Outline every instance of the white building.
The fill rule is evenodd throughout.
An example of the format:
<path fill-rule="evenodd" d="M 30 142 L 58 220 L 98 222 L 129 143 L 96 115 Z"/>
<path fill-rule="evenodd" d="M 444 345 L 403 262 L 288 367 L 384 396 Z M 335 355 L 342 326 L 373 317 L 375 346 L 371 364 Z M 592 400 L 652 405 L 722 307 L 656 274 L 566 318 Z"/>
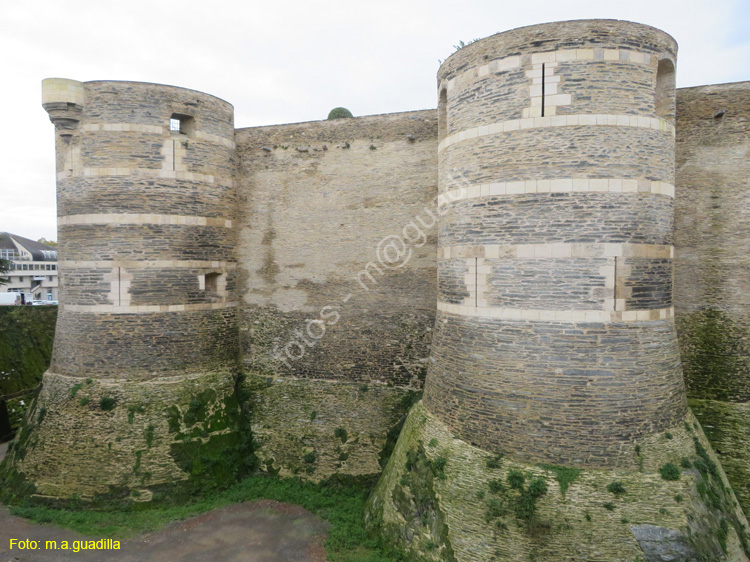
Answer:
<path fill-rule="evenodd" d="M 58 285 L 57 252 L 54 247 L 27 239 L 7 232 L 0 232 L 0 258 L 11 261 L 15 267 L 7 274 L 10 282 L 6 284 L 0 285 L 0 292 L 20 293 L 24 295 L 24 300 L 32 299 L 33 301 L 58 302 Z"/>

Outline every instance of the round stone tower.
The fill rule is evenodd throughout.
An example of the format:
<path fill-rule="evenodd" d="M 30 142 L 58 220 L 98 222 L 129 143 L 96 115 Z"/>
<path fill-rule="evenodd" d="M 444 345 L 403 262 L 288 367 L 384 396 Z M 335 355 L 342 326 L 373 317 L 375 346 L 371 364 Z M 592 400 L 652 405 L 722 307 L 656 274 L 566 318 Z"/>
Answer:
<path fill-rule="evenodd" d="M 537 560 L 655 560 L 665 552 L 686 560 L 746 560 L 739 550 L 750 551 L 744 528 L 746 521 L 706 439 L 687 406 L 673 316 L 672 291 L 674 172 L 675 41 L 654 27 L 614 20 L 585 20 L 538 25 L 505 32 L 467 45 L 447 59 L 439 71 L 439 217 L 437 314 L 423 401 L 412 407 L 387 466 L 368 504 L 367 519 L 386 538 L 422 561 Z M 709 487 L 716 503 L 705 503 Z"/>
<path fill-rule="evenodd" d="M 528 460 L 592 466 L 612 465 L 625 444 L 684 419 L 687 409 L 672 312 L 672 239 L 674 186 L 674 77 L 676 45 L 671 36 L 651 27 L 621 21 L 579 21 L 541 25 L 502 33 L 464 47 L 444 62 L 439 72 L 439 186 L 442 202 L 438 255 L 439 297 L 431 365 L 425 389 L 425 405 L 459 436 L 486 449 L 508 451 Z"/>
<path fill-rule="evenodd" d="M 80 82 L 50 78 L 43 82 L 43 104 L 56 128 L 59 256 L 61 295 L 53 357 L 28 427 L 12 451 L 14 465 L 44 496 L 91 496 L 115 486 L 139 500 L 149 499 L 158 485 L 191 478 L 206 479 L 213 462 L 227 464 L 218 452 L 237 445 L 243 437 L 227 431 L 228 419 L 239 415 L 233 378 L 238 352 L 235 303 L 234 162 L 233 107 L 228 103 L 204 93 L 169 86 L 127 82 Z"/>

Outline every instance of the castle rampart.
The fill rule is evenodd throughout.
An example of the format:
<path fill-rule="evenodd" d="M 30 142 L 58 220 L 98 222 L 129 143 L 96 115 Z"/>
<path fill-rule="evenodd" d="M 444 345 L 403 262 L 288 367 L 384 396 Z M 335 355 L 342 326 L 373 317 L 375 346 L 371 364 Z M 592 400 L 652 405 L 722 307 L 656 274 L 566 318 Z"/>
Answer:
<path fill-rule="evenodd" d="M 675 312 L 688 395 L 690 404 L 715 446 L 739 499 L 747 513 L 750 508 L 750 450 L 747 445 L 750 438 L 750 309 L 748 303 L 750 284 L 747 274 L 750 263 L 747 235 L 750 218 L 747 201 L 750 173 L 750 82 L 681 89 L 677 101 L 677 184 L 675 238 L 676 256 L 675 281 Z"/>

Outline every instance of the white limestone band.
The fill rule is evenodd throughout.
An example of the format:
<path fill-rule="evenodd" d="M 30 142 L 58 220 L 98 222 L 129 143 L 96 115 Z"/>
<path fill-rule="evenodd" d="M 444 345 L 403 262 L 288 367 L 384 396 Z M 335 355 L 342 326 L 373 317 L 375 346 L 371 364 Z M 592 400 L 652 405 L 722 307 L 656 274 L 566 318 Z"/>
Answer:
<path fill-rule="evenodd" d="M 529 117 L 504 121 L 470 128 L 447 136 L 439 144 L 438 148 L 439 152 L 454 144 L 467 140 L 509 132 L 544 128 L 574 126 L 606 126 L 643 128 L 667 133 L 674 137 L 676 127 L 664 119 L 646 116 L 605 114 L 576 114 L 574 115 L 557 115 L 541 117 Z"/>
<path fill-rule="evenodd" d="M 183 312 L 224 309 L 238 306 L 238 302 L 234 301 L 228 302 L 205 303 L 185 304 L 163 305 L 129 305 L 125 306 L 111 305 L 84 305 L 60 304 L 61 310 L 68 312 L 106 314 L 130 314 L 153 313 L 178 312 Z"/>
<path fill-rule="evenodd" d="M 58 216 L 58 226 L 63 226 L 87 224 L 104 224 L 131 225 L 135 224 L 152 225 L 174 225 L 207 226 L 227 228 L 232 228 L 233 221 L 225 218 L 158 214 L 114 214 L 83 214 L 62 216 Z"/>
<path fill-rule="evenodd" d="M 600 323 L 623 322 L 658 321 L 672 319 L 674 315 L 674 307 L 661 309 L 647 310 L 614 311 L 598 310 L 566 310 L 562 311 L 554 310 L 520 309 L 497 307 L 474 307 L 442 302 L 438 302 L 437 309 L 442 312 L 463 316 L 510 320 L 559 322 L 564 323 L 576 323 L 593 322 Z"/>
<path fill-rule="evenodd" d="M 469 184 L 460 179 L 455 183 L 465 183 L 462 187 L 452 189 L 442 192 L 439 198 L 440 205 L 477 197 L 534 193 L 585 193 L 589 192 L 610 193 L 650 193 L 675 198 L 675 185 L 665 182 L 633 179 L 611 178 L 558 178 L 543 180 L 527 180 L 507 182 L 498 182 L 479 184 Z"/>
<path fill-rule="evenodd" d="M 484 258 L 490 259 L 523 258 L 597 258 L 620 257 L 663 259 L 674 259 L 674 246 L 667 245 L 609 243 L 544 243 L 538 244 L 503 245 L 467 245 L 438 247 L 438 259 L 461 259 Z"/>

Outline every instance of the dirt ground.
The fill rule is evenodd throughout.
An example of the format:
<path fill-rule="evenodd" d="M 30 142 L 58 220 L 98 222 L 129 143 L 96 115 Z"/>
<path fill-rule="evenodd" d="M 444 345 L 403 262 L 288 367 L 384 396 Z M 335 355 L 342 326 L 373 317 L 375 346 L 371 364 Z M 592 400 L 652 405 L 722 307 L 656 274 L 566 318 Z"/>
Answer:
<path fill-rule="evenodd" d="M 323 546 L 328 528 L 328 523 L 298 506 L 266 500 L 256 502 L 247 502 L 226 507 L 186 520 L 173 523 L 159 531 L 121 542 L 119 550 L 72 550 L 75 541 L 97 540 L 102 537 L 87 537 L 66 529 L 44 525 L 34 525 L 9 513 L 8 509 L 0 505 L 0 562 L 94 562 L 114 560 L 128 562 L 322 562 L 326 560 Z M 34 550 L 10 549 L 10 539 L 39 541 L 39 547 Z M 56 541 L 58 550 L 46 549 L 47 541 Z M 0 461 L 5 453 L 8 444 L 0 444 Z M 71 550 L 60 550 L 63 541 L 68 541 Z"/>

